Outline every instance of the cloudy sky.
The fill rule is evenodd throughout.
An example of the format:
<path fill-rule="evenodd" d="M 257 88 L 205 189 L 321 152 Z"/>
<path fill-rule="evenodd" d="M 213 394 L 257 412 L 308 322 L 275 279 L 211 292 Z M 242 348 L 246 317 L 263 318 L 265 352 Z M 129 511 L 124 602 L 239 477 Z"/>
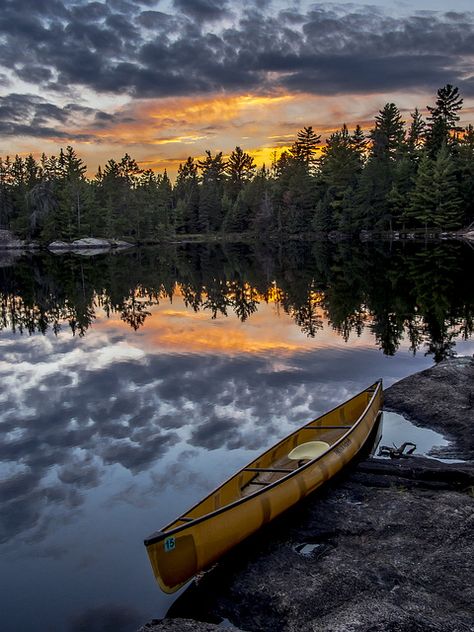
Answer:
<path fill-rule="evenodd" d="M 444 0 L 415 0 L 411 2 L 383 0 L 347 3 L 315 3 L 304 0 L 250 0 L 242 3 L 229 0 L 111 0 L 89 2 L 78 0 L 0 0 L 0 155 L 34 152 L 56 153 L 58 147 L 73 144 L 92 170 L 111 157 L 120 158 L 126 150 L 145 167 L 174 170 L 188 155 L 199 156 L 207 149 L 229 151 L 239 143 L 260 161 L 270 161 L 273 150 L 289 144 L 302 125 L 313 125 L 324 137 L 344 122 L 370 127 L 375 113 L 389 100 L 395 101 L 408 119 L 411 109 L 432 103 L 437 89 L 447 83 L 458 85 L 465 99 L 464 123 L 474 120 L 474 8 L 471 0 L 451 0 L 448 11 Z"/>

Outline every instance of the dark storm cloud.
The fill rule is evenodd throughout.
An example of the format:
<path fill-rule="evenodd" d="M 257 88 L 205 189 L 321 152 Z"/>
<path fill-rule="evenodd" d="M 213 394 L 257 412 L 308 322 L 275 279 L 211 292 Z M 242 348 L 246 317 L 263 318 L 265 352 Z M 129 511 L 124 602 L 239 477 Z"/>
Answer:
<path fill-rule="evenodd" d="M 53 73 L 51 69 L 47 67 L 43 66 L 31 65 L 25 65 L 25 66 L 17 68 L 16 73 L 19 78 L 27 82 L 32 83 L 41 83 L 48 82 L 53 78 Z"/>
<path fill-rule="evenodd" d="M 457 84 L 466 95 L 474 94 L 473 82 L 465 78 L 464 59 L 474 54 L 474 14 L 456 12 L 440 13 L 428 12 L 395 18 L 369 7 L 339 6 L 322 6 L 305 11 L 292 8 L 276 13 L 262 3 L 257 7 L 249 3 L 234 14 L 229 13 L 230 4 L 211 0 L 174 0 L 175 13 L 167 15 L 162 4 L 157 11 L 155 2 L 82 2 L 23 2 L 7 1 L 0 17 L 0 62 L 25 80 L 64 93 L 79 86 L 86 86 L 98 92 L 126 93 L 143 98 L 210 93 L 221 90 L 270 92 L 278 88 L 319 94 L 380 92 L 415 88 L 435 90 L 448 81 Z M 225 16 L 233 26 L 223 27 L 220 21 Z"/>
<path fill-rule="evenodd" d="M 104 128 L 104 122 L 111 124 L 120 120 L 120 115 L 110 115 L 95 109 L 74 104 L 69 104 L 60 107 L 47 101 L 42 97 L 31 94 L 20 94 L 12 93 L 6 96 L 0 96 L 0 135 L 9 136 L 29 136 L 87 141 L 93 139 L 93 135 L 75 132 L 74 127 L 79 119 L 85 121 L 92 127 Z M 43 69 L 46 73 L 48 69 Z"/>
<path fill-rule="evenodd" d="M 446 70 L 449 66 L 450 60 L 448 56 L 420 55 L 416 57 L 401 54 L 397 59 L 397 64 L 393 64 L 393 58 L 389 56 L 379 56 L 363 59 L 340 55 L 322 57 L 316 62 L 305 64 L 299 71 L 291 62 L 287 65 L 293 67 L 293 72 L 281 82 L 290 90 L 303 91 L 308 82 L 312 85 L 320 87 L 318 91 L 323 94 L 335 94 L 343 92 L 376 92 L 380 87 L 380 77 L 384 76 L 385 89 L 399 89 L 402 85 L 406 88 L 416 88 L 425 85 L 440 86 L 444 84 L 448 77 Z M 281 68 L 285 66 L 284 61 Z"/>

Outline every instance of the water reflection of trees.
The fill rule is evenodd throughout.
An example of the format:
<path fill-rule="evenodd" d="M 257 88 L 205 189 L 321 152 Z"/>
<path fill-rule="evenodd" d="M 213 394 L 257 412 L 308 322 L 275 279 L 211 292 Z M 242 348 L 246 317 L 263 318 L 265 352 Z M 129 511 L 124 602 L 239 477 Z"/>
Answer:
<path fill-rule="evenodd" d="M 0 268 L 0 327 L 23 333 L 45 332 L 49 329 L 56 333 L 67 322 L 73 334 L 83 335 L 102 309 L 109 316 L 115 313 L 135 330 L 140 328 L 151 313 L 151 308 L 163 301 L 171 301 L 178 287 L 187 307 L 194 310 L 206 310 L 213 317 L 234 312 L 243 322 L 256 312 L 261 302 L 272 301 L 292 317 L 303 332 L 312 337 L 323 327 L 324 318 L 346 340 L 369 328 L 383 352 L 393 356 L 405 335 L 413 352 L 423 346 L 437 361 L 450 354 L 457 338 L 467 338 L 473 333 L 474 281 L 473 275 L 474 251 L 458 243 L 414 244 L 292 243 L 260 246 L 212 245 L 190 245 L 135 251 L 120 255 L 105 255 L 89 259 L 73 255 L 24 257 L 14 266 Z"/>

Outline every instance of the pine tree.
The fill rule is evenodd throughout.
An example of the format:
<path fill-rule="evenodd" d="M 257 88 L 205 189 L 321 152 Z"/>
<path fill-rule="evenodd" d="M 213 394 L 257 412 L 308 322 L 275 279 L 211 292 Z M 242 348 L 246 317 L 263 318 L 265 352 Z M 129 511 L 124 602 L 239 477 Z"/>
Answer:
<path fill-rule="evenodd" d="M 10 187 L 10 193 L 13 209 L 12 228 L 23 237 L 30 237 L 34 236 L 36 225 L 36 218 L 32 218 L 31 199 L 29 194 L 32 187 L 38 184 L 39 180 L 29 184 L 23 159 L 17 155 L 12 161 L 7 156 L 6 165 Z"/>
<path fill-rule="evenodd" d="M 226 173 L 228 178 L 226 187 L 232 199 L 236 199 L 243 187 L 245 183 L 249 181 L 254 175 L 256 167 L 254 160 L 250 155 L 237 146 L 234 151 L 230 154 L 226 164 Z"/>
<path fill-rule="evenodd" d="M 394 103 L 387 103 L 375 118 L 375 127 L 371 132 L 372 145 L 371 156 L 376 159 L 386 161 L 394 160 L 404 140 L 404 123 L 399 110 Z"/>
<path fill-rule="evenodd" d="M 457 125 L 460 119 L 459 113 L 462 108 L 463 100 L 460 95 L 457 87 L 448 84 L 438 90 L 437 95 L 436 106 L 426 106 L 430 114 L 426 139 L 426 146 L 431 157 L 434 158 L 444 145 L 452 148 L 457 144 L 458 134 L 463 129 Z"/>
<path fill-rule="evenodd" d="M 410 196 L 409 215 L 417 224 L 424 226 L 426 233 L 429 226 L 441 229 L 451 229 L 460 226 L 462 211 L 462 201 L 459 195 L 453 160 L 447 147 L 443 146 L 434 161 L 426 153 L 421 160 L 413 191 Z"/>
<path fill-rule="evenodd" d="M 173 194 L 171 182 L 165 169 L 164 174 L 158 179 L 157 194 L 157 210 L 156 217 L 160 233 L 163 231 L 168 232 L 174 230 L 175 226 L 175 220 L 173 212 Z"/>
<path fill-rule="evenodd" d="M 353 149 L 358 156 L 361 167 L 365 164 L 367 155 L 367 151 L 368 143 L 365 135 L 360 125 L 358 124 L 355 129 L 351 137 L 351 145 Z"/>
<path fill-rule="evenodd" d="M 307 231 L 310 225 L 316 201 L 315 190 L 315 180 L 310 174 L 306 162 L 290 153 L 283 152 L 274 167 L 275 178 L 273 202 L 274 200 L 276 231 L 293 233 Z"/>
<path fill-rule="evenodd" d="M 297 133 L 297 139 L 290 149 L 290 153 L 293 158 L 303 163 L 310 174 L 314 174 L 318 163 L 317 152 L 321 138 L 321 136 L 315 133 L 311 125 L 310 127 L 305 127 Z"/>
<path fill-rule="evenodd" d="M 88 223 L 90 210 L 92 205 L 92 198 L 90 194 L 90 189 L 86 180 L 85 175 L 87 167 L 71 146 L 68 146 L 65 153 L 61 148 L 59 163 L 61 176 L 56 180 L 56 185 L 58 200 L 58 211 L 64 218 L 65 223 L 69 226 L 68 234 L 61 234 L 62 237 L 81 236 L 82 233 L 86 234 L 90 234 L 90 227 Z"/>
<path fill-rule="evenodd" d="M 324 200 L 322 204 L 329 205 L 327 212 L 320 203 L 317 213 L 321 215 L 328 215 L 332 217 L 332 225 L 331 230 L 336 228 L 340 230 L 349 231 L 354 230 L 353 198 L 352 194 L 356 186 L 362 169 L 361 154 L 360 150 L 361 144 L 360 136 L 355 144 L 354 137 L 350 135 L 345 123 L 341 130 L 332 134 L 327 140 L 322 150 L 322 155 L 320 163 L 320 180 L 324 193 Z"/>
<path fill-rule="evenodd" d="M 414 156 L 423 148 L 426 138 L 425 132 L 426 128 L 426 124 L 424 120 L 417 107 L 411 115 L 412 120 L 407 137 L 407 147 L 409 155 Z"/>
<path fill-rule="evenodd" d="M 436 204 L 434 221 L 437 226 L 442 229 L 451 229 L 460 228 L 462 221 L 462 200 L 459 194 L 459 187 L 456 176 L 456 168 L 449 150 L 447 146 L 443 146 L 438 154 L 434 165 L 433 180 Z"/>
<path fill-rule="evenodd" d="M 404 123 L 397 106 L 393 103 L 387 103 L 376 117 L 374 129 L 370 133 L 372 144 L 368 160 L 360 179 L 360 184 L 357 194 L 359 223 L 360 227 L 371 230 L 377 228 L 384 230 L 391 229 L 392 217 L 389 199 L 389 195 L 392 190 L 396 163 L 403 154 L 405 134 Z"/>
<path fill-rule="evenodd" d="M 220 230 L 222 224 L 223 216 L 222 203 L 223 187 L 225 179 L 226 164 L 223 158 L 222 151 L 213 156 L 210 151 L 206 151 L 206 156 L 204 160 L 198 161 L 198 166 L 201 170 L 201 174 L 202 184 L 200 192 L 199 209 L 199 227 L 203 232 Z"/>
<path fill-rule="evenodd" d="M 191 234 L 197 232 L 199 228 L 199 204 L 200 196 L 198 180 L 198 167 L 192 157 L 188 157 L 185 163 L 179 165 L 177 177 L 174 189 L 174 197 L 176 205 L 176 219 L 178 232 L 182 232 Z"/>
<path fill-rule="evenodd" d="M 399 158 L 395 166 L 393 173 L 392 187 L 388 194 L 387 201 L 387 218 L 389 222 L 389 230 L 392 231 L 395 227 L 405 229 L 406 224 L 410 217 L 408 209 L 410 201 L 410 196 L 414 186 L 414 180 L 416 176 L 416 168 L 412 157 L 408 152 Z"/>

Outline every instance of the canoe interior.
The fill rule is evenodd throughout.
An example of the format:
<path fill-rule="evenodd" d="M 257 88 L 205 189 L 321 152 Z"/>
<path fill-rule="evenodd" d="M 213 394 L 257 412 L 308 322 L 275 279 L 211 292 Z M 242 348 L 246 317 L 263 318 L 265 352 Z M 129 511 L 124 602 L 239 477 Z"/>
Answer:
<path fill-rule="evenodd" d="M 377 382 L 340 406 L 301 427 L 262 454 L 212 492 L 205 498 L 162 529 L 144 540 L 157 581 L 165 592 L 174 592 L 195 574 L 211 564 L 232 547 L 322 484 L 341 469 L 361 448 L 366 441 L 373 427 L 382 404 L 382 382 Z M 289 458 L 289 454 L 296 446 L 313 441 L 326 442 L 328 446 L 326 451 L 312 460 L 297 461 Z"/>

